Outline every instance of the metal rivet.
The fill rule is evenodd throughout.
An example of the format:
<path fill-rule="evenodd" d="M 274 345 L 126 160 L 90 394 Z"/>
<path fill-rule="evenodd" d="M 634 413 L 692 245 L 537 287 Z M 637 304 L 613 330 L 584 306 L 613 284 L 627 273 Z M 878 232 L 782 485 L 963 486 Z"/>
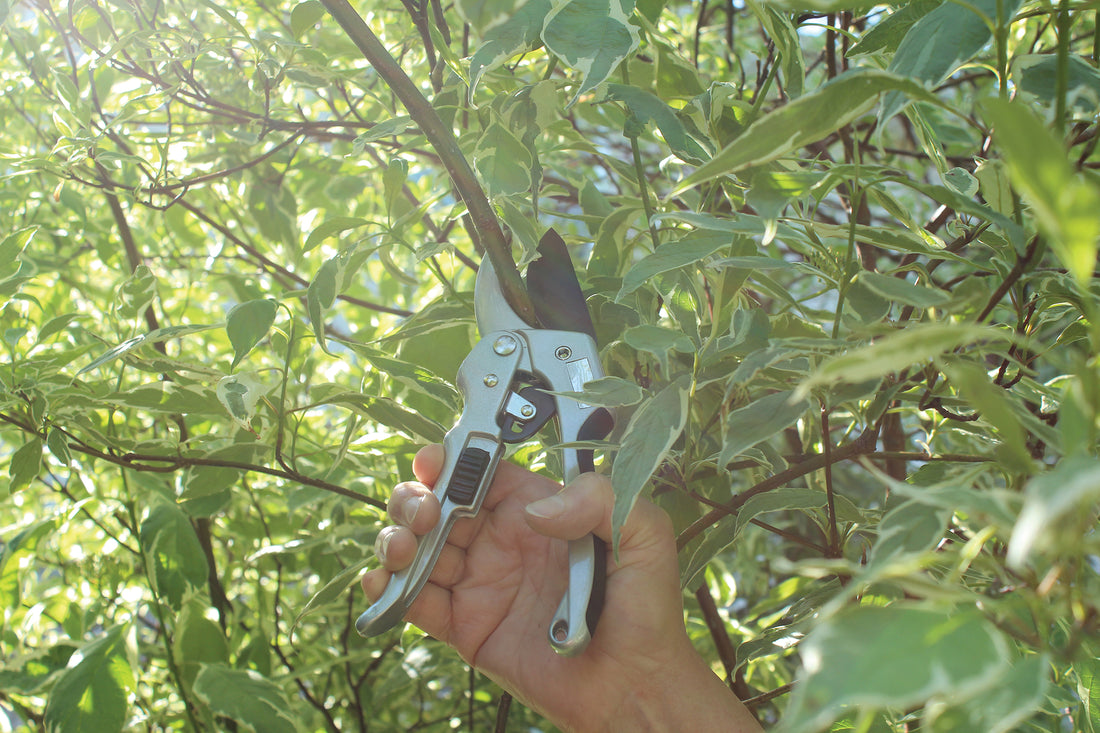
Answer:
<path fill-rule="evenodd" d="M 497 375 L 493 374 L 487 374 L 483 380 L 484 385 L 491 388 L 496 386 L 498 383 L 498 379 Z"/>
<path fill-rule="evenodd" d="M 571 349 L 567 346 L 559 346 L 555 352 L 555 356 L 560 360 L 565 360 L 569 358 L 572 354 Z"/>
<path fill-rule="evenodd" d="M 516 350 L 517 346 L 516 340 L 512 336 L 506 335 L 502 335 L 496 339 L 493 345 L 493 350 L 497 355 L 506 356 L 511 354 Z"/>
<path fill-rule="evenodd" d="M 529 418 L 533 416 L 536 411 L 534 407 L 530 405 L 523 405 L 520 410 L 521 416 Z"/>

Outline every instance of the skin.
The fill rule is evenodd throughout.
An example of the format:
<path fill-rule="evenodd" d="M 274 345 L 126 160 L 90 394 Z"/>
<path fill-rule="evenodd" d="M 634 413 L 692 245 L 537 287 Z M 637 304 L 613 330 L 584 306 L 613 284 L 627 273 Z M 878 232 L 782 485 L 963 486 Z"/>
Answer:
<path fill-rule="evenodd" d="M 566 540 L 580 538 L 591 532 L 610 542 L 613 495 L 606 477 L 585 473 L 566 488 L 511 464 L 502 463 L 479 515 L 456 522 L 427 585 L 410 608 L 406 620 L 454 648 L 462 658 L 565 731 L 760 731 L 758 723 L 693 649 L 684 628 L 674 533 L 668 516 L 655 505 L 639 499 L 623 529 L 618 563 L 609 552 L 606 603 L 593 638 L 584 653 L 570 659 L 557 655 L 547 641 L 547 628 L 566 588 Z M 440 515 L 439 503 L 429 489 L 438 476 L 444 455 L 440 446 L 428 446 L 417 454 L 412 468 L 418 480 L 397 485 L 387 508 L 395 525 L 382 530 L 375 548 L 383 567 L 366 573 L 361 583 L 371 603 L 381 595 L 392 573 L 409 565 L 415 557 L 417 538 L 432 529 Z"/>

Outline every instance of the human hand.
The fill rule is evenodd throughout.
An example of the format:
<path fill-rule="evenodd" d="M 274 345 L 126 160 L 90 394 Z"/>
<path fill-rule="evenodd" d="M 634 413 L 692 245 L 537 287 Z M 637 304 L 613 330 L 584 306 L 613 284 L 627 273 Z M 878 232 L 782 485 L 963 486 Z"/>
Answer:
<path fill-rule="evenodd" d="M 746 731 L 760 730 L 753 718 L 694 651 L 684 629 L 675 544 L 670 519 L 655 505 L 640 499 L 623 528 L 618 563 L 609 551 L 605 607 L 591 642 L 583 653 L 573 658 L 560 657 L 548 643 L 547 628 L 566 587 L 567 540 L 580 538 L 591 532 L 610 541 L 613 497 L 607 478 L 585 473 L 562 491 L 559 484 L 502 461 L 479 515 L 456 522 L 427 584 L 409 610 L 406 620 L 453 647 L 462 658 L 564 730 L 587 731 L 688 729 Z M 444 455 L 441 446 L 430 446 L 418 452 L 412 468 L 420 483 L 408 482 L 397 485 L 387 508 L 397 525 L 384 528 L 375 547 L 384 567 L 367 573 L 361 584 L 372 602 L 380 597 L 392 573 L 410 565 L 416 553 L 416 538 L 428 532 L 439 519 L 440 505 L 429 489 L 439 475 Z"/>

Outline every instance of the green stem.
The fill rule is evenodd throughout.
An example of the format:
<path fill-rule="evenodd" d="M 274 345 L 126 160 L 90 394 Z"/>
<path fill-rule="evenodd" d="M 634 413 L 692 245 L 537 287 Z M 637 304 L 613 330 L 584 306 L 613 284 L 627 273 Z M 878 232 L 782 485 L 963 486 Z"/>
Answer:
<path fill-rule="evenodd" d="M 659 239 L 656 229 L 652 223 L 653 209 L 649 193 L 648 186 L 641 157 L 637 134 L 631 135 L 626 135 L 630 141 L 634 170 L 653 249 L 655 250 L 659 245 Z M 628 65 L 624 63 L 620 67 L 623 84 L 630 85 Z M 628 124 L 629 126 L 632 113 L 628 112 Z"/>
<path fill-rule="evenodd" d="M 1008 80 L 1008 52 L 1007 48 L 1010 18 L 1005 18 L 1004 0 L 997 0 L 996 5 L 995 32 L 995 43 L 997 58 L 997 71 L 999 83 L 999 96 L 1003 99 L 1007 99 L 1009 95 Z"/>
<path fill-rule="evenodd" d="M 1058 136 L 1062 136 L 1067 120 L 1066 102 L 1068 83 L 1069 45 L 1071 32 L 1071 20 L 1068 0 L 1061 0 L 1056 21 L 1057 27 L 1056 82 L 1055 100 L 1056 104 L 1055 121 Z"/>
<path fill-rule="evenodd" d="M 477 180 L 452 131 L 443 122 L 429 102 L 401 68 L 360 16 L 346 0 L 320 0 L 325 7 L 401 102 L 440 157 L 469 213 L 499 280 L 503 294 L 514 311 L 527 323 L 534 325 L 537 320 L 498 220 L 483 190 Z"/>
<path fill-rule="evenodd" d="M 647 224 L 654 251 L 659 245 L 659 238 L 655 227 L 652 221 L 654 213 L 648 190 L 647 180 L 645 176 L 640 154 L 637 137 L 630 137 L 634 167 Z"/>

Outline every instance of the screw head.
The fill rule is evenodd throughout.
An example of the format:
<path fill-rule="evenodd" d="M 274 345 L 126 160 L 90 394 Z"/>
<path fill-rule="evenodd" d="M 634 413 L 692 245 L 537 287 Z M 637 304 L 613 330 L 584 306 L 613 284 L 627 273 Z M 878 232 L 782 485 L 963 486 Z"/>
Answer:
<path fill-rule="evenodd" d="M 497 375 L 493 374 L 488 374 L 483 378 L 483 382 L 485 386 L 491 388 L 495 387 L 498 383 L 498 379 Z"/>
<path fill-rule="evenodd" d="M 511 354 L 517 349 L 517 343 L 514 337 L 507 335 L 502 335 L 496 339 L 493 345 L 493 350 L 497 355 L 506 356 Z"/>
<path fill-rule="evenodd" d="M 533 417 L 536 411 L 534 407 L 530 405 L 523 405 L 520 409 L 521 416 L 528 418 Z"/>
<path fill-rule="evenodd" d="M 558 359 L 563 361 L 568 359 L 572 354 L 571 349 L 567 346 L 560 346 L 555 350 L 555 355 Z"/>

